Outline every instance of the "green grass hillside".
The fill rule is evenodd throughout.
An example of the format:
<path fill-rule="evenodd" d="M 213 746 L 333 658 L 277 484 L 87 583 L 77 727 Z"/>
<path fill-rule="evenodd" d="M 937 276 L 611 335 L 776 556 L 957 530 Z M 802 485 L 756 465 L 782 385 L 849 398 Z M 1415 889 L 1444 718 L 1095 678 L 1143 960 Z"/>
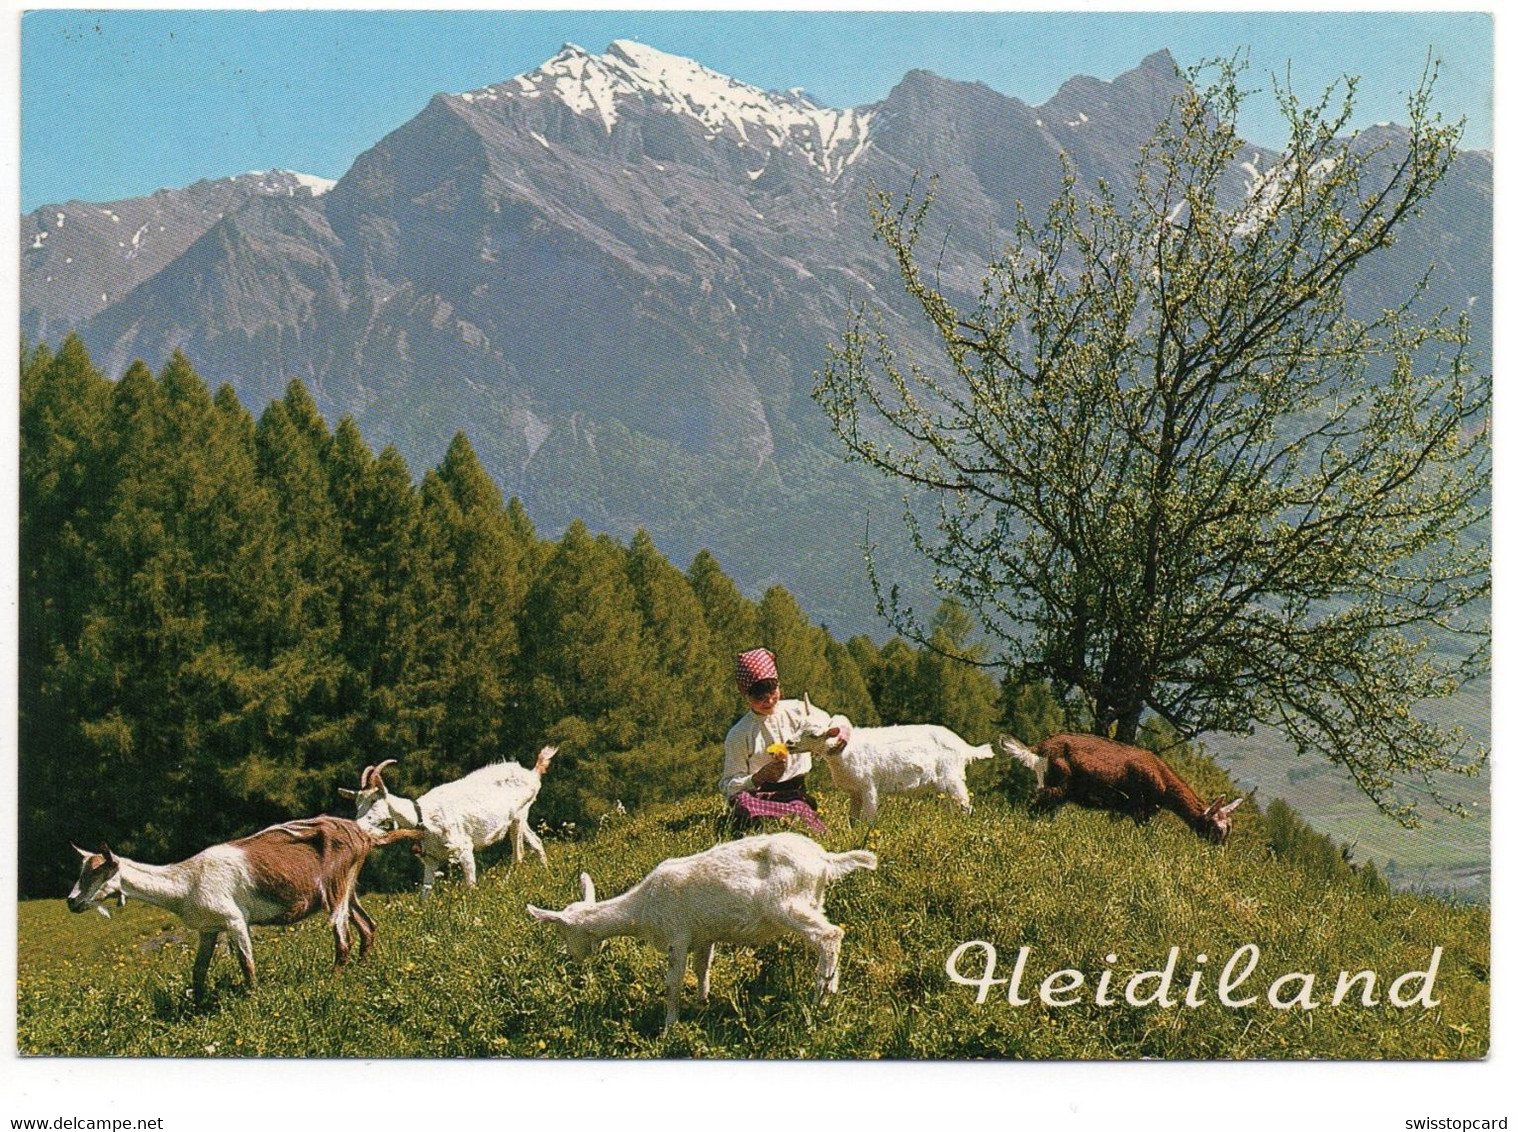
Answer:
<path fill-rule="evenodd" d="M 609 821 L 593 838 L 548 842 L 550 866 L 493 859 L 473 892 L 444 883 L 428 902 L 411 893 L 365 897 L 380 926 L 376 950 L 339 977 L 330 976 L 331 931 L 317 918 L 290 929 L 254 929 L 262 986 L 246 995 L 234 960 L 218 951 L 208 1001 L 197 1008 L 187 996 L 193 941 L 169 914 L 133 902 L 109 920 L 68 914 L 61 900 L 25 902 L 19 909 L 17 1049 L 25 1055 L 361 1057 L 1190 1058 L 1480 1058 L 1489 1043 L 1489 919 L 1487 909 L 1380 891 L 1279 858 L 1267 846 L 1261 817 L 1245 807 L 1226 851 L 1205 844 L 1168 814 L 1145 827 L 1070 807 L 1045 817 L 998 796 L 983 796 L 969 817 L 936 798 L 888 799 L 873 832 L 847 828 L 844 798 L 829 791 L 823 805 L 831 850 L 869 845 L 881 859 L 878 872 L 857 872 L 829 889 L 828 916 L 845 927 L 840 995 L 820 1009 L 812 1003 L 813 959 L 795 939 L 757 950 L 718 947 L 709 1005 L 698 1007 L 689 976 L 679 1026 L 662 1036 L 664 958 L 637 940 L 617 939 L 581 968 L 568 959 L 551 928 L 528 918 L 526 903 L 558 908 L 575 898 L 577 873 L 588 870 L 603 897 L 623 891 L 661 859 L 712 845 L 721 811 L 716 799 L 692 800 Z M 1019 948 L 1030 947 L 1018 1006 L 998 984 L 977 1005 L 976 988 L 951 982 L 944 965 L 957 946 L 978 939 L 996 947 L 998 979 L 1010 976 Z M 1164 966 L 1170 948 L 1179 948 L 1169 1007 L 1124 1002 L 1129 978 Z M 1250 943 L 1261 952 L 1256 973 L 1233 993 L 1255 1004 L 1234 1009 L 1218 1002 L 1217 977 L 1229 956 Z M 1426 969 L 1435 946 L 1443 948 L 1428 1005 L 1389 1006 L 1387 984 L 1403 973 Z M 1313 974 L 1315 1010 L 1267 1005 L 1270 984 L 1294 973 Z M 1374 1007 L 1360 1005 L 1359 984 L 1337 1007 L 1329 1004 L 1340 970 L 1378 972 Z M 1039 983 L 1064 967 L 1083 972 L 1083 987 L 1060 975 L 1050 994 L 1080 1001 L 1058 1006 L 1040 1002 Z M 969 947 L 958 965 L 965 978 L 981 973 L 986 949 Z M 1283 1002 L 1305 990 L 1299 974 L 1276 989 Z M 1133 988 L 1140 1003 L 1158 990 L 1153 975 Z M 1193 971 L 1200 969 L 1196 1007 L 1183 1004 Z M 1093 1002 L 1105 970 L 1113 1006 Z"/>

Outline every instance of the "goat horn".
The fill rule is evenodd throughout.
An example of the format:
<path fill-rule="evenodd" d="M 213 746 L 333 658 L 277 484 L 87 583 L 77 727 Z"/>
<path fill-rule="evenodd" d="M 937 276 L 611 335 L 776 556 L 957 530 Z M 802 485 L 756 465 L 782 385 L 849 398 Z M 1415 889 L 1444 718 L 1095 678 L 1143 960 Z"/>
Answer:
<path fill-rule="evenodd" d="M 368 789 L 371 784 L 370 780 L 375 768 L 372 763 L 365 767 L 361 775 L 360 784 L 360 789 Z"/>
<path fill-rule="evenodd" d="M 398 760 L 392 758 L 384 761 L 373 768 L 373 785 L 383 785 L 382 780 L 382 773 L 388 767 L 396 764 Z"/>

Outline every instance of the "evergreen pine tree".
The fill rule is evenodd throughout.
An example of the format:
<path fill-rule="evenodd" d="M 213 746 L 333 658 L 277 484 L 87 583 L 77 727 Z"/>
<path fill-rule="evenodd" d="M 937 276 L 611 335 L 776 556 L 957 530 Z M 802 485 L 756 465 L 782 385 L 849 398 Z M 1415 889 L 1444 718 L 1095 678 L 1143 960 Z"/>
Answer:
<path fill-rule="evenodd" d="M 916 680 L 923 720 L 949 727 L 973 744 L 987 743 L 994 735 L 999 716 L 998 687 L 994 680 L 975 663 L 985 656 L 985 647 L 972 641 L 973 625 L 964 608 L 950 599 L 940 603 L 932 622 L 929 646 L 919 652 Z"/>
<path fill-rule="evenodd" d="M 881 722 L 864 677 L 850 649 L 829 637 L 825 647 L 825 655 L 835 690 L 835 699 L 828 704 L 828 710 L 848 716 L 856 726 L 875 726 Z"/>
<path fill-rule="evenodd" d="M 776 654 L 785 696 L 796 698 L 808 695 L 814 704 L 830 711 L 838 711 L 833 705 L 840 700 L 827 655 L 828 635 L 825 630 L 813 625 L 793 596 L 780 585 L 768 588 L 759 605 L 757 624 L 758 644 L 768 647 Z"/>
<path fill-rule="evenodd" d="M 628 548 L 627 570 L 643 621 L 644 637 L 661 678 L 650 694 L 657 697 L 650 714 L 657 724 L 692 740 L 699 736 L 709 740 L 720 738 L 724 713 L 713 712 L 714 705 L 726 700 L 724 682 L 731 684 L 730 663 L 719 656 L 705 618 L 704 610 L 689 580 L 656 550 L 647 532 L 639 529 Z"/>
<path fill-rule="evenodd" d="M 424 478 L 421 493 L 426 541 L 434 557 L 430 567 L 435 586 L 434 597 L 424 613 L 423 668 L 428 684 L 420 714 L 426 720 L 419 758 L 421 772 L 435 780 L 464 773 L 495 757 L 519 757 L 529 740 L 519 732 L 518 640 L 517 625 L 536 555 L 536 537 L 524 514 L 510 514 L 463 433 L 458 433 L 438 469 Z"/>
<path fill-rule="evenodd" d="M 924 722 L 928 719 L 928 707 L 918 683 L 919 673 L 918 653 L 900 637 L 894 637 L 875 652 L 875 661 L 866 674 L 866 684 L 882 721 L 885 725 Z"/>
<path fill-rule="evenodd" d="M 592 536 L 582 521 L 572 522 L 526 596 L 520 628 L 522 669 L 527 695 L 523 713 L 530 732 L 563 748 L 534 813 L 549 821 L 579 821 L 621 799 L 628 801 L 636 784 L 625 777 L 657 779 L 659 766 L 629 767 L 612 756 L 630 751 L 649 736 L 647 714 L 652 675 L 643 637 L 643 619 L 626 568 L 626 551 L 608 536 Z"/>
<path fill-rule="evenodd" d="M 404 460 L 394 447 L 386 447 L 375 461 L 359 495 L 355 526 L 358 551 L 367 565 L 367 590 L 358 606 L 361 612 L 354 641 L 359 669 L 367 678 L 370 705 L 365 727 L 367 747 L 378 759 L 403 756 L 429 742 L 424 730 L 427 710 L 421 655 L 423 616 L 436 593 L 436 579 L 430 569 L 433 560 L 421 519 L 421 501 Z"/>
<path fill-rule="evenodd" d="M 80 339 L 71 335 L 55 355 L 43 345 L 24 352 L 21 361 L 19 438 L 19 573 L 17 714 L 19 811 L 19 868 L 23 883 L 56 884 L 64 880 L 54 848 L 67 835 L 75 804 L 69 799 L 79 742 L 75 706 L 62 691 L 57 672 L 60 659 L 76 649 L 93 593 L 94 564 L 90 544 L 104 505 L 99 451 L 112 385 L 93 367 Z"/>
<path fill-rule="evenodd" d="M 77 646 L 58 670 L 78 726 L 80 763 L 92 769 L 90 792 L 105 834 L 118 823 L 122 799 L 141 789 L 154 799 L 151 822 L 118 840 L 142 853 L 189 853 L 206 839 L 236 831 L 252 816 L 227 778 L 246 753 L 237 720 L 249 685 L 249 648 L 261 636 L 260 617 L 270 606 L 277 581 L 271 574 L 272 506 L 255 478 L 249 423 L 233 405 L 217 406 L 186 358 L 176 353 L 157 382 L 140 362 L 131 367 L 112 391 L 100 469 L 112 487 L 105 517 L 91 543 L 95 586 Z"/>
<path fill-rule="evenodd" d="M 722 570 L 716 558 L 705 548 L 696 555 L 687 573 L 692 589 L 701 604 L 715 650 L 729 661 L 740 652 L 756 646 L 758 629 L 756 604 L 743 596 L 736 585 Z"/>
<path fill-rule="evenodd" d="M 279 581 L 258 649 L 259 669 L 245 678 L 244 706 L 238 721 L 247 755 L 236 770 L 236 787 L 243 795 L 266 799 L 269 807 L 283 813 L 316 811 L 328 807 L 334 782 L 351 778 L 353 753 L 341 728 L 334 728 L 345 669 L 338 651 L 340 631 L 338 566 L 343 557 L 341 525 L 321 457 L 331 439 L 320 419 L 299 422 L 300 402 L 310 403 L 299 383 L 292 383 L 285 399 L 269 404 L 253 433 L 258 478 L 272 500 L 274 528 L 273 575 Z"/>
<path fill-rule="evenodd" d="M 283 615 L 267 645 L 269 656 L 303 642 L 334 645 L 338 629 L 338 564 L 342 557 L 341 523 L 323 463 L 323 454 L 331 439 L 323 427 L 316 436 L 300 421 L 290 405 L 299 383 L 292 383 L 290 397 L 270 404 L 261 417 L 255 435 L 259 478 L 269 491 L 275 505 L 278 546 L 288 558 L 289 589 L 284 594 Z"/>

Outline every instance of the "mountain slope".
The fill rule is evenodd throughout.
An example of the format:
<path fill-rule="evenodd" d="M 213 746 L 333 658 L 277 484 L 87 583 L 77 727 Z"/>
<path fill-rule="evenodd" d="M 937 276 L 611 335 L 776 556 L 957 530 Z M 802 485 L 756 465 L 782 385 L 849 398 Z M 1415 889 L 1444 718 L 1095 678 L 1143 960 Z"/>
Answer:
<path fill-rule="evenodd" d="M 318 916 L 293 929 L 257 929 L 260 990 L 243 995 L 234 963 L 222 955 L 212 968 L 212 1003 L 201 1012 L 180 1005 L 194 950 L 188 935 L 169 914 L 133 903 L 109 922 L 68 914 L 59 901 L 25 902 L 19 914 L 17 1046 L 27 1055 L 386 1057 L 657 1057 L 1007 1059 L 1335 1059 L 1480 1058 L 1488 1047 L 1490 995 L 1489 912 L 1416 896 L 1388 896 L 1269 852 L 1252 808 L 1243 810 L 1226 851 L 1205 844 L 1167 813 L 1146 827 L 1071 808 L 1042 819 L 991 795 L 969 816 L 933 797 L 887 799 L 872 833 L 848 829 L 842 795 L 821 794 L 827 847 L 838 852 L 868 842 L 880 864 L 829 886 L 827 916 L 845 929 L 838 996 L 821 1009 L 812 1004 L 815 962 L 796 939 L 759 949 L 718 946 L 705 1007 L 687 980 L 678 1026 L 662 1036 L 665 957 L 636 939 L 616 938 L 582 966 L 570 961 L 552 929 L 526 915 L 526 904 L 559 909 L 579 896 L 578 873 L 589 871 L 601 900 L 624 891 L 661 859 L 705 850 L 719 837 L 720 802 L 707 796 L 615 819 L 581 841 L 548 839 L 549 867 L 487 860 L 475 890 L 446 882 L 426 901 L 413 893 L 363 898 L 379 924 L 375 954 L 332 980 L 330 931 Z M 1429 968 L 1440 948 L 1430 996 L 1439 1008 L 1388 1003 L 1392 981 Z M 1374 1005 L 1362 1005 L 1363 980 L 1332 1005 L 1340 972 L 1375 971 Z M 1009 981 L 1022 947 L 1027 961 L 1018 983 L 990 983 L 977 1003 L 980 975 Z M 1231 958 L 1236 960 L 1230 1006 L 1217 989 Z M 80 981 L 76 964 L 93 957 L 97 979 Z M 1423 984 L 1416 977 L 1398 989 L 1410 1001 Z M 384 864 L 415 865 L 393 849 Z"/>
<path fill-rule="evenodd" d="M 163 189 L 149 196 L 97 205 L 76 201 L 36 208 L 21 220 L 22 334 L 37 340 L 56 340 L 119 300 L 181 255 L 220 219 L 261 198 L 308 199 L 322 195 L 333 183 L 307 175 L 276 170 L 196 183 L 184 189 Z"/>

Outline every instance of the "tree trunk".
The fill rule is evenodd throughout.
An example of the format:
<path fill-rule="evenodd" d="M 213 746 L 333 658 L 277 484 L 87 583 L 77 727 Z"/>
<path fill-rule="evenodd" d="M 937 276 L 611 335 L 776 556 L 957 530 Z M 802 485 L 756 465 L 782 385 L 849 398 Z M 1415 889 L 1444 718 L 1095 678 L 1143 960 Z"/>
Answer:
<path fill-rule="evenodd" d="M 1114 738 L 1121 743 L 1132 745 L 1136 743 L 1141 712 L 1141 708 L 1137 708 L 1122 712 L 1117 719 L 1117 726 Z"/>

